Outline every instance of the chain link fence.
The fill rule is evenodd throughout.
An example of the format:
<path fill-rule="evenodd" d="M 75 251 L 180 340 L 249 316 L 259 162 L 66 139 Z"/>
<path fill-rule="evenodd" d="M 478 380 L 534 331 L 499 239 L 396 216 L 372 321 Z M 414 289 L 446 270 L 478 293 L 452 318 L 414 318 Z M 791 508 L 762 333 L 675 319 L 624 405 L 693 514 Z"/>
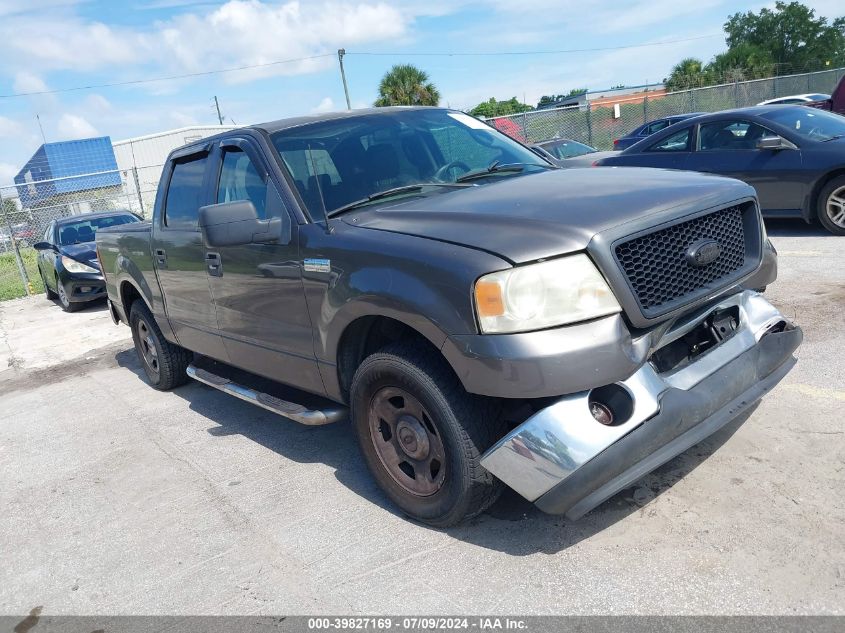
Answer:
<path fill-rule="evenodd" d="M 486 119 L 488 123 L 521 142 L 534 143 L 554 138 L 568 138 L 604 150 L 613 150 L 613 140 L 625 135 L 641 124 L 668 116 L 692 112 L 714 112 L 732 108 L 752 106 L 766 100 L 789 95 L 809 93 L 831 93 L 845 74 L 844 68 L 818 72 L 733 83 L 670 93 L 655 91 L 606 100 L 593 100 L 577 106 L 528 112 Z"/>
<path fill-rule="evenodd" d="M 32 247 L 36 242 L 43 241 L 47 228 L 52 220 L 99 211 L 128 210 L 142 217 L 151 215 L 162 165 L 126 170 L 114 170 L 47 180 L 34 180 L 0 187 L 0 301 L 44 292 L 44 287 L 37 265 L 37 251 Z"/>

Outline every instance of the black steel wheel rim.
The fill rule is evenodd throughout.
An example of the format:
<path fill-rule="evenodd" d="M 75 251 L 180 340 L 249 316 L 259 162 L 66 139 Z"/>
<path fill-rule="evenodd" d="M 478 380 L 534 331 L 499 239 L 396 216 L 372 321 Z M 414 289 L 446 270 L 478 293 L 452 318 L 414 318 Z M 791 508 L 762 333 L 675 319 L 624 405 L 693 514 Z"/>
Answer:
<path fill-rule="evenodd" d="M 155 375 L 159 375 L 159 369 L 158 352 L 152 335 L 146 323 L 140 318 L 137 323 L 136 330 L 138 338 L 137 346 L 138 350 L 146 365 Z"/>
<path fill-rule="evenodd" d="M 395 387 L 384 387 L 377 391 L 371 399 L 368 413 L 370 435 L 375 451 L 388 474 L 407 493 L 420 497 L 427 497 L 436 493 L 443 485 L 446 475 L 446 454 L 440 433 L 431 416 L 419 400 L 403 389 Z"/>

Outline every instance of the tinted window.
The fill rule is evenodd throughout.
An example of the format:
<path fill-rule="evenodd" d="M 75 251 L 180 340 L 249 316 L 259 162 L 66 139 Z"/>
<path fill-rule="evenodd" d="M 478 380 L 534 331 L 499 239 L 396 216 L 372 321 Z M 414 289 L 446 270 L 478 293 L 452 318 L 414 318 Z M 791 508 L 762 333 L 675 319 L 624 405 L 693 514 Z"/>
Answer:
<path fill-rule="evenodd" d="M 648 151 L 661 152 L 684 151 L 689 151 L 691 132 L 691 128 L 686 128 L 668 136 L 656 144 L 651 146 Z"/>
<path fill-rule="evenodd" d="M 389 188 L 420 183 L 452 183 L 465 172 L 487 169 L 494 162 L 527 164 L 522 172 L 502 172 L 490 175 L 490 179 L 527 174 L 548 167 L 547 163 L 531 151 L 482 122 L 462 113 L 433 109 L 390 112 L 325 121 L 280 131 L 272 134 L 272 141 L 300 194 L 313 216 L 319 217 L 321 194 L 329 211 Z M 476 183 L 483 186 L 485 178 Z"/>
<path fill-rule="evenodd" d="M 135 216 L 130 214 L 94 218 L 59 224 L 59 244 L 64 246 L 94 241 L 95 235 L 98 229 L 129 223 L 137 222 L 140 220 Z"/>
<path fill-rule="evenodd" d="M 566 141 L 548 148 L 547 149 L 559 159 L 565 159 L 595 152 L 595 149 L 587 145 L 573 141 Z"/>
<path fill-rule="evenodd" d="M 663 121 L 658 121 L 651 124 L 644 130 L 643 135 L 649 135 L 655 133 L 669 126 L 671 122 L 668 119 Z"/>
<path fill-rule="evenodd" d="M 700 150 L 748 150 L 755 149 L 761 137 L 774 135 L 762 126 L 746 121 L 727 120 L 701 124 L 699 134 Z"/>
<path fill-rule="evenodd" d="M 182 159 L 174 164 L 165 204 L 165 223 L 169 228 L 191 229 L 197 229 L 198 210 L 201 205 L 202 185 L 207 159 L 207 154 L 187 159 Z"/>
<path fill-rule="evenodd" d="M 845 117 L 835 114 L 801 106 L 803 107 L 784 107 L 759 115 L 763 118 L 781 125 L 801 136 L 809 139 L 823 141 L 845 136 Z"/>
<path fill-rule="evenodd" d="M 223 155 L 223 159 L 218 186 L 217 197 L 218 203 L 246 200 L 251 201 L 255 207 L 259 218 L 265 219 L 266 215 L 265 205 L 267 187 L 261 175 L 247 154 L 237 149 L 227 149 Z"/>

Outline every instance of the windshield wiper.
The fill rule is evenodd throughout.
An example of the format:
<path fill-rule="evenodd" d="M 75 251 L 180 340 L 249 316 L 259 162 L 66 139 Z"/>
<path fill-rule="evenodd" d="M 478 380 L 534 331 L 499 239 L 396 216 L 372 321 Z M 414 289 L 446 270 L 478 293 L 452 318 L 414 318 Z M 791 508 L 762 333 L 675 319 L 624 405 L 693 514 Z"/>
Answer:
<path fill-rule="evenodd" d="M 426 187 L 455 187 L 462 188 L 473 185 L 466 185 L 458 183 L 419 183 L 406 185 L 392 188 L 371 194 L 364 198 L 346 204 L 334 209 L 328 213 L 328 217 L 333 217 L 347 211 L 367 204 L 373 201 L 406 193 L 411 193 L 420 191 Z"/>
<path fill-rule="evenodd" d="M 534 163 L 514 163 L 502 164 L 497 159 L 485 169 L 466 173 L 456 178 L 456 183 L 460 183 L 489 176 L 496 173 L 507 173 L 522 172 L 527 167 L 539 167 L 545 169 L 556 169 L 554 166 Z"/>

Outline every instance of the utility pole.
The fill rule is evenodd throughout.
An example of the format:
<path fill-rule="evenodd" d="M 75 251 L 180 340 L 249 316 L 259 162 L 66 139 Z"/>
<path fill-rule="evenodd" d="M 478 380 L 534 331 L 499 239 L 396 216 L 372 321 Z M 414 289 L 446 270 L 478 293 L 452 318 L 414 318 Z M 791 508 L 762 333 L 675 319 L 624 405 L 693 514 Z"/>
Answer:
<path fill-rule="evenodd" d="M 220 126 L 221 124 L 221 127 L 224 123 L 223 117 L 222 117 L 221 113 L 217 96 L 215 94 L 214 99 L 214 101 L 218 118 Z"/>
<path fill-rule="evenodd" d="M 348 88 L 343 62 L 343 57 L 346 53 L 345 49 L 342 48 L 337 50 L 340 68 L 340 69 L 344 90 L 347 107 L 347 109 L 351 110 L 351 106 Z"/>
<path fill-rule="evenodd" d="M 42 137 L 44 144 L 46 144 L 47 143 L 45 134 L 44 133 L 43 127 L 40 120 L 40 116 L 36 113 L 36 118 Z"/>

